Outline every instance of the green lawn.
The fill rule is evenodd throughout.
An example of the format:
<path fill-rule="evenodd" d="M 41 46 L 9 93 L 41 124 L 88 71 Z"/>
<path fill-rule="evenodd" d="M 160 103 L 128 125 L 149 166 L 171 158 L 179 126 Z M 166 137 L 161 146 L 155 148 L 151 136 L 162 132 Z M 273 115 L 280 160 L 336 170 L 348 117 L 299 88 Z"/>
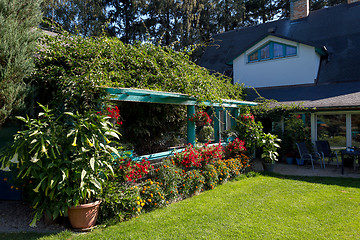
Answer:
<path fill-rule="evenodd" d="M 174 239 L 360 239 L 360 179 L 323 178 L 271 176 L 258 176 L 227 183 L 215 189 L 155 211 L 142 215 L 127 222 L 123 222 L 110 227 L 97 229 L 90 233 L 73 235 L 69 232 L 65 232 L 59 235 L 43 236 L 41 239 Z M 28 237 L 24 234 L 0 235 L 0 239 L 11 236 L 15 239 L 39 239 Z"/>

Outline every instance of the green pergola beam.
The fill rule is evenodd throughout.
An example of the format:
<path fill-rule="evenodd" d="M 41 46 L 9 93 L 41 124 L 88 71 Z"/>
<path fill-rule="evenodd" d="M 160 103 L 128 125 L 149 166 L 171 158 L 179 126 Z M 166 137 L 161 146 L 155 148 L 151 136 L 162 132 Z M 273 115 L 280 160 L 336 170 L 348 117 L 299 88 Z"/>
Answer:
<path fill-rule="evenodd" d="M 185 94 L 174 93 L 149 90 L 138 89 L 120 88 L 106 88 L 106 90 L 111 96 L 111 100 L 120 101 L 138 102 L 153 103 L 167 104 L 188 105 L 198 105 L 202 104 L 206 106 L 221 107 L 232 108 L 236 108 L 242 105 L 247 105 L 254 106 L 258 104 L 254 102 L 242 101 L 234 100 L 222 99 L 222 103 L 214 103 L 210 101 L 201 102 L 201 103 L 196 100 L 196 98 Z"/>

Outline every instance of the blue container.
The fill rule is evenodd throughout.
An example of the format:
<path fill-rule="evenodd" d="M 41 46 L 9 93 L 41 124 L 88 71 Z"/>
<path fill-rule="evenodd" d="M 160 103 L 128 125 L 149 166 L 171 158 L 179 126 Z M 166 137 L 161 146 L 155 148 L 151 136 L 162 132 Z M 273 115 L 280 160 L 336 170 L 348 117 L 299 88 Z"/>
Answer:
<path fill-rule="evenodd" d="M 287 157 L 286 160 L 287 164 L 292 165 L 293 161 L 293 158 L 291 157 Z"/>
<path fill-rule="evenodd" d="M 304 160 L 299 158 L 296 158 L 296 161 L 299 166 L 303 166 L 304 164 Z"/>

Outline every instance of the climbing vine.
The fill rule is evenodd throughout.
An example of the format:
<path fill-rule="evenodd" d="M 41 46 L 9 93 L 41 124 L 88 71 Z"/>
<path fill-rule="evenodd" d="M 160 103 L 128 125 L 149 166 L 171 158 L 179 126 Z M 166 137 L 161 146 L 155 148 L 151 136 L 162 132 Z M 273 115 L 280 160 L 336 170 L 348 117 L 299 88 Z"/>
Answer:
<path fill-rule="evenodd" d="M 37 69 L 32 78 L 33 83 L 42 88 L 39 99 L 48 100 L 49 92 L 54 96 L 53 100 L 57 103 L 64 102 L 64 108 L 92 108 L 96 98 L 102 95 L 101 87 L 114 87 L 135 88 L 184 93 L 195 97 L 200 101 L 206 101 L 221 102 L 221 99 L 243 99 L 243 87 L 239 85 L 232 85 L 230 79 L 220 74 L 210 74 L 208 70 L 197 65 L 189 60 L 189 55 L 184 52 L 177 52 L 168 47 L 162 47 L 147 43 L 138 42 L 132 45 L 122 43 L 119 39 L 103 36 L 95 38 L 86 38 L 64 34 L 54 37 L 46 36 L 41 43 L 36 64 Z"/>

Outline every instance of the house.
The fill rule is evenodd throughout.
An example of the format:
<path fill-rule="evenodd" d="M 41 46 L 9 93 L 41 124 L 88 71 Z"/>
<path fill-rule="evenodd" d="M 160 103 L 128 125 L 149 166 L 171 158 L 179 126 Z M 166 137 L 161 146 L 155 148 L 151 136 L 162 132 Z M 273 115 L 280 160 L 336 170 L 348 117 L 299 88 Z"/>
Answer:
<path fill-rule="evenodd" d="M 313 143 L 316 139 L 329 140 L 333 147 L 360 146 L 360 0 L 349 0 L 344 4 L 309 12 L 309 0 L 291 0 L 291 17 L 255 26 L 235 30 L 213 36 L 214 40 L 207 48 L 198 64 L 214 72 L 220 72 L 232 77 L 235 83 L 243 83 L 248 87 L 253 87 L 264 98 L 277 100 L 282 103 L 289 104 L 293 103 L 317 109 L 308 118 Z"/>

